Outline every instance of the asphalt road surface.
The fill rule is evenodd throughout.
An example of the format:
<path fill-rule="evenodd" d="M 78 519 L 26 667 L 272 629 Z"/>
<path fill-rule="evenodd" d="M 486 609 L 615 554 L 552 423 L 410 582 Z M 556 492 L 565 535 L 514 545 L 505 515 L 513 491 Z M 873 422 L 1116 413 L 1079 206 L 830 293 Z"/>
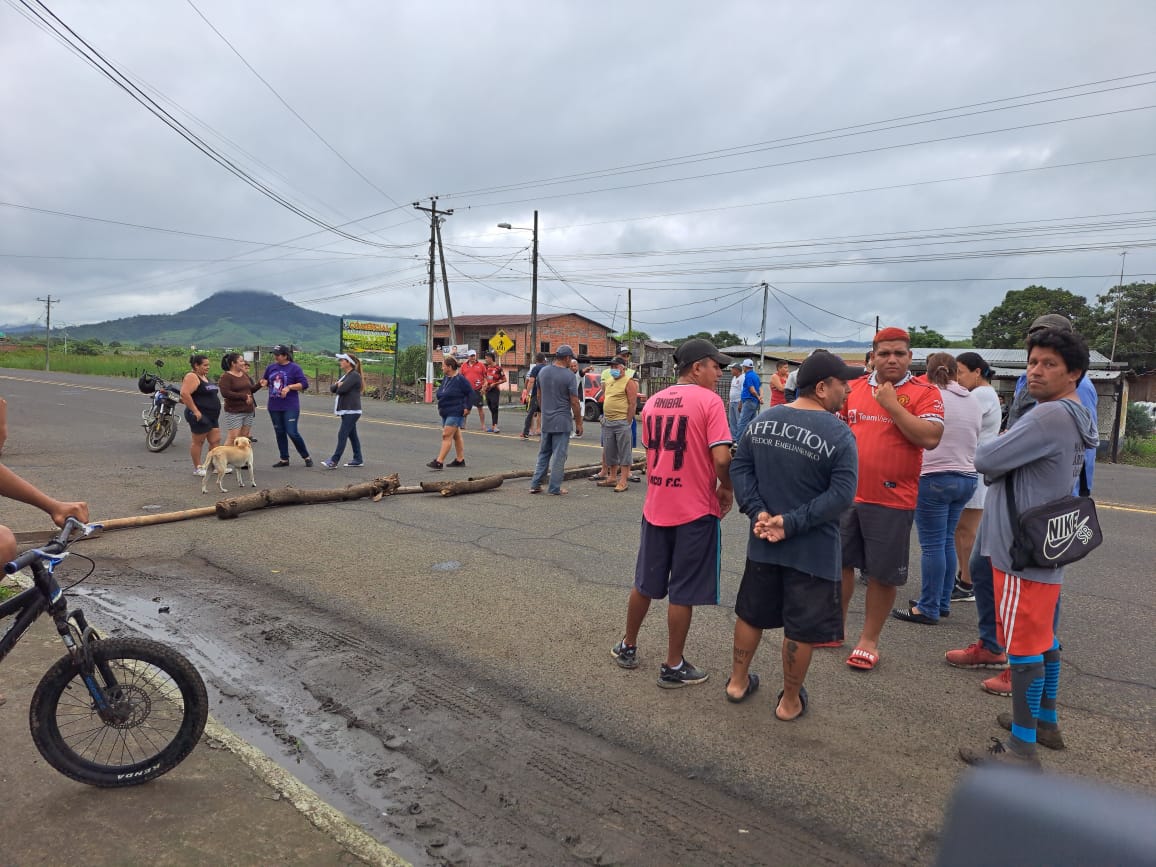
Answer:
<path fill-rule="evenodd" d="M 963 771 L 955 750 L 1000 734 L 994 716 L 1011 705 L 978 689 L 984 673 L 950 669 L 942 653 L 975 640 L 975 606 L 960 604 L 935 628 L 889 621 L 877 671 L 859 674 L 844 666 L 845 651 L 817 651 L 807 680 L 811 710 L 798 724 L 775 721 L 780 633 L 769 633 L 754 662 L 764 689 L 742 706 L 723 701 L 747 523 L 736 511 L 724 521 L 723 605 L 696 611 L 686 655 L 712 675 L 704 685 L 668 692 L 654 686 L 665 643 L 663 607 L 656 604 L 640 635 L 641 668 L 618 670 L 608 652 L 621 635 L 636 551 L 643 484 L 621 495 L 576 479 L 565 497 L 530 496 L 524 479 L 487 492 L 448 499 L 430 494 L 252 512 L 228 523 L 212 518 L 110 533 L 77 547 L 98 563 L 84 590 L 106 616 L 181 644 L 194 657 L 215 692 L 217 718 L 278 758 L 384 841 L 417 863 L 783 864 L 928 863 L 933 860 L 947 798 Z M 1151 590 L 1156 572 L 1156 471 L 1101 464 L 1095 480 L 1106 544 L 1071 572 L 1065 588 L 1060 716 L 1069 750 L 1042 756 L 1048 770 L 1156 793 L 1156 647 Z M 211 505 L 191 470 L 186 426 L 163 454 L 147 453 L 138 415 L 146 400 L 129 380 L 0 370 L 0 391 L 10 402 L 5 464 L 59 497 L 88 499 L 95 520 Z M 466 433 L 467 468 L 436 473 L 423 466 L 436 452 L 440 433 L 434 408 L 369 401 L 360 430 L 368 466 L 354 469 L 270 468 L 277 456 L 267 415 L 257 414 L 257 483 L 327 489 L 396 472 L 404 484 L 532 468 L 538 443 L 519 439 L 521 412 L 504 413 L 503 434 Z M 331 450 L 337 427 L 328 396 L 305 396 L 301 428 L 318 464 Z M 569 466 L 598 461 L 598 425 L 589 425 L 584 439 L 572 441 Z M 46 526 L 37 511 L 5 502 L 3 522 L 21 531 Z M 861 594 L 852 602 L 849 633 L 856 636 L 863 615 Z"/>

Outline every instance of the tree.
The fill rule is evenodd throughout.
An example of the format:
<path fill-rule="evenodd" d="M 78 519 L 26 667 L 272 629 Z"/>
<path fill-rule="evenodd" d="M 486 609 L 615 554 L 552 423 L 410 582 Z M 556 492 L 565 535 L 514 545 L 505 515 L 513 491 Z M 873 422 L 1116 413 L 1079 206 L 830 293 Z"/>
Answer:
<path fill-rule="evenodd" d="M 611 339 L 622 344 L 628 344 L 633 342 L 650 340 L 651 338 L 649 334 L 643 331 L 637 330 L 629 330 L 617 335 L 611 335 Z"/>
<path fill-rule="evenodd" d="M 1156 366 L 1156 283 L 1133 283 L 1120 287 L 1115 287 L 1107 293 L 1099 296 L 1093 312 L 1094 324 L 1085 335 L 1093 348 L 1108 356 L 1112 353 L 1113 336 L 1116 336 L 1115 359 L 1127 361 L 1138 369 L 1148 369 Z M 1116 325 L 1117 304 L 1119 313 L 1119 327 L 1117 332 Z"/>
<path fill-rule="evenodd" d="M 939 332 L 932 329 L 925 325 L 919 326 L 908 326 L 908 332 L 911 337 L 911 347 L 934 348 L 944 348 L 948 346 L 949 342 L 947 338 Z"/>
<path fill-rule="evenodd" d="M 744 339 L 738 335 L 727 330 L 720 330 L 719 332 L 713 333 L 702 331 L 672 340 L 673 345 L 678 346 L 687 341 L 693 339 L 704 339 L 709 341 L 717 347 L 731 346 L 745 343 Z"/>
<path fill-rule="evenodd" d="M 1054 313 L 1064 315 L 1072 321 L 1076 329 L 1082 333 L 1097 332 L 1097 318 L 1085 299 L 1066 290 L 1033 285 L 1021 290 L 1011 290 L 1005 296 L 1003 302 L 981 317 L 972 334 L 973 345 L 982 348 L 1019 348 L 1023 346 L 1027 331 L 1034 319 L 1046 313 Z"/>
<path fill-rule="evenodd" d="M 424 344 L 414 344 L 403 349 L 398 360 L 398 376 L 401 381 L 408 384 L 416 384 L 419 378 L 425 375 L 426 348 Z"/>

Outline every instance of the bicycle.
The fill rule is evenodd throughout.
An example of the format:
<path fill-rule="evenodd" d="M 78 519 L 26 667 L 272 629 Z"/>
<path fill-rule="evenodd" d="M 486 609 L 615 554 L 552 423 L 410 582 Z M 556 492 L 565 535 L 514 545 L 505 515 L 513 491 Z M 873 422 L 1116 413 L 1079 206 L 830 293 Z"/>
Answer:
<path fill-rule="evenodd" d="M 101 527 L 69 518 L 58 535 L 44 547 L 28 550 L 3 566 L 8 575 L 29 566 L 34 585 L 0 604 L 0 624 L 11 617 L 15 620 L 0 637 L 0 663 L 30 627 L 45 611 L 49 613 L 68 652 L 43 676 L 33 695 L 29 713 L 30 731 L 38 751 L 52 767 L 69 778 L 97 787 L 121 787 L 146 783 L 173 769 L 190 754 L 203 733 L 208 713 L 208 698 L 203 680 L 192 663 L 177 651 L 156 641 L 132 637 L 105 639 L 89 625 L 81 609 L 68 610 L 65 593 L 93 572 L 62 589 L 53 572 L 68 555 L 69 544 Z"/>

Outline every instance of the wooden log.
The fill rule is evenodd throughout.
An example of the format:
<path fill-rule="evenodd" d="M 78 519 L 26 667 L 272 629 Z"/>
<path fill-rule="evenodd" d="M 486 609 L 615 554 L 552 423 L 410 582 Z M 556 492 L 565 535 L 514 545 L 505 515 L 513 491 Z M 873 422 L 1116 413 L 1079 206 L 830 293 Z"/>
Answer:
<path fill-rule="evenodd" d="M 396 491 L 400 486 L 398 475 L 394 473 L 386 477 L 380 477 L 368 482 L 350 485 L 340 489 L 302 490 L 289 485 L 278 489 L 268 489 L 219 501 L 213 508 L 218 518 L 223 519 L 235 518 L 246 512 L 266 507 L 348 501 L 369 498 L 377 500 Z"/>
<path fill-rule="evenodd" d="M 501 486 L 504 480 L 502 474 L 476 479 L 436 482 L 423 482 L 419 485 L 424 492 L 439 493 L 444 497 L 477 492 L 494 489 Z"/>

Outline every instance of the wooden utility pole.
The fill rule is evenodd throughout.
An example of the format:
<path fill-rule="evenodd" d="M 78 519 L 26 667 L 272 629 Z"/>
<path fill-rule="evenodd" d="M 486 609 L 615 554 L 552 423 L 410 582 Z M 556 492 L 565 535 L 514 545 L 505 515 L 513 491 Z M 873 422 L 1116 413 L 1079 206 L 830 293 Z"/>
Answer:
<path fill-rule="evenodd" d="M 451 344 L 457 343 L 455 326 L 453 316 L 444 250 L 442 243 L 441 228 L 444 218 L 439 218 L 437 222 L 436 232 L 438 252 L 440 261 L 450 340 Z"/>
<path fill-rule="evenodd" d="M 765 335 L 769 286 L 765 281 L 761 284 L 764 290 L 762 310 L 762 318 L 760 336 L 760 357 L 759 368 L 760 374 L 763 374 L 765 365 Z"/>
<path fill-rule="evenodd" d="M 633 332 L 632 319 L 632 289 L 628 288 L 627 320 L 627 332 Z"/>
<path fill-rule="evenodd" d="M 1110 356 L 1110 361 L 1114 362 L 1114 359 L 1117 343 L 1120 319 L 1120 303 L 1123 290 L 1124 267 L 1127 253 L 1127 249 L 1122 252 L 1120 279 L 1116 294 L 1115 307 L 1115 321 L 1111 351 Z"/>
<path fill-rule="evenodd" d="M 425 403 L 433 403 L 433 381 L 434 377 L 433 354 L 433 332 L 435 293 L 435 253 L 438 234 L 438 216 L 448 216 L 453 214 L 453 209 L 442 211 L 436 208 L 437 197 L 430 197 L 431 206 L 427 208 L 422 206 L 417 202 L 412 203 L 414 208 L 429 213 L 431 222 L 429 256 L 429 288 L 426 351 L 426 370 Z"/>
<path fill-rule="evenodd" d="M 38 298 L 37 300 L 46 303 L 46 330 L 45 353 L 45 371 L 50 371 L 50 351 L 51 329 L 51 306 L 55 303 L 59 303 L 59 299 L 52 299 L 50 294 L 47 298 Z"/>

